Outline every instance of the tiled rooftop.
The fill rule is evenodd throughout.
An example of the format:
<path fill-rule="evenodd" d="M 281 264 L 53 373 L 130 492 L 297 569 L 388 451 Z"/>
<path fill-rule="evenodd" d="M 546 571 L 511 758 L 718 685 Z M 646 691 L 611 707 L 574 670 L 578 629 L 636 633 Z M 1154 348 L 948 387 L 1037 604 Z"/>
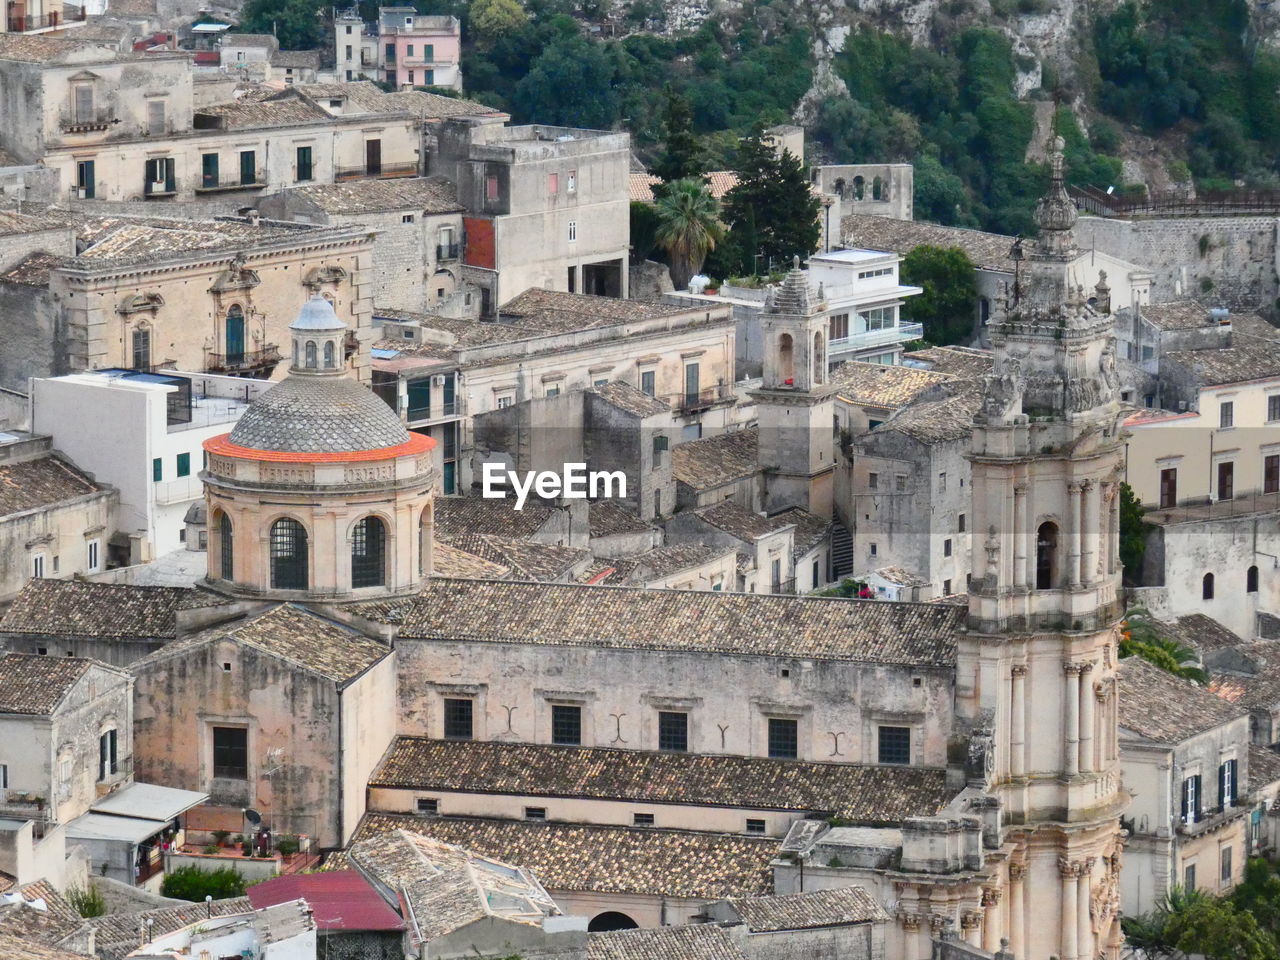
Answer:
<path fill-rule="evenodd" d="M 92 924 L 96 930 L 96 946 L 100 960 L 122 960 L 129 953 L 138 948 L 139 926 L 150 921 L 152 937 L 159 937 L 211 916 L 218 917 L 247 913 L 254 909 L 248 896 L 228 899 L 215 900 L 208 904 L 204 902 L 162 907 L 135 913 L 120 913 L 94 918 Z"/>
<path fill-rule="evenodd" d="M 730 552 L 731 548 L 720 548 L 705 544 L 691 543 L 664 546 L 627 558 L 637 565 L 639 574 L 645 579 L 666 578 L 687 569 L 704 564 L 715 558 Z"/>
<path fill-rule="evenodd" d="M 1176 677 L 1138 657 L 1130 657 L 1121 661 L 1118 671 L 1119 685 L 1119 725 L 1145 739 L 1162 743 L 1175 744 L 1246 715 L 1244 711 L 1205 689 Z"/>
<path fill-rule="evenodd" d="M 1157 328 L 1168 330 L 1196 328 L 1208 325 L 1210 321 L 1209 308 L 1206 304 L 1193 300 L 1182 300 L 1155 304 L 1144 304 L 1139 306 L 1139 312 L 1142 318 Z M 1215 318 L 1212 323 L 1218 323 Z"/>
<path fill-rule="evenodd" d="M 675 479 L 696 490 L 710 490 L 752 476 L 757 472 L 759 433 L 757 428 L 749 428 L 679 444 L 672 448 L 672 468 Z"/>
<path fill-rule="evenodd" d="M 793 522 L 779 516 L 768 517 L 750 510 L 733 500 L 726 500 L 691 511 L 706 523 L 747 543 L 781 529 Z"/>
<path fill-rule="evenodd" d="M 839 399 L 853 404 L 891 408 L 898 408 L 913 402 L 923 393 L 953 379 L 953 375 L 906 366 L 877 364 L 849 360 L 831 371 L 831 383 L 836 386 Z"/>
<path fill-rule="evenodd" d="M 341 685 L 354 680 L 390 653 L 389 648 L 366 638 L 358 632 L 291 604 L 280 604 L 249 618 L 220 625 L 174 641 L 135 663 L 131 669 L 140 672 L 174 657 L 181 657 L 197 646 L 228 640 L 260 651 Z"/>
<path fill-rule="evenodd" d="M 964 621 L 964 611 L 953 606 L 689 591 L 620 588 L 604 590 L 581 586 L 433 579 L 405 610 L 400 639 L 434 639 L 546 645 L 597 646 L 602 648 L 724 652 L 740 655 L 796 657 L 946 667 L 955 663 L 954 634 Z"/>
<path fill-rule="evenodd" d="M 655 201 L 653 188 L 663 181 L 655 175 L 643 172 L 631 172 L 629 176 L 629 198 L 632 202 L 651 203 Z M 732 171 L 710 171 L 703 175 L 707 182 L 709 191 L 714 198 L 720 199 L 738 184 L 737 174 Z"/>
<path fill-rule="evenodd" d="M 270 58 L 270 62 L 273 67 L 280 68 L 309 69 L 318 70 L 320 62 L 320 54 L 318 50 L 308 50 L 306 51 L 277 51 Z"/>
<path fill-rule="evenodd" d="M 45 716 L 54 712 L 72 688 L 92 666 L 94 661 L 82 658 L 66 657 L 52 657 L 9 653 L 0 658 L 0 713 Z"/>
<path fill-rule="evenodd" d="M 10 210 L 0 210 L 0 236 L 16 234 L 29 234 L 69 226 L 68 222 L 55 214 L 48 214 L 41 216 L 35 216 Z M 4 165 L 2 158 L 0 158 L 0 166 Z"/>
<path fill-rule="evenodd" d="M 28 939 L 16 937 L 6 933 L 0 933 L 0 955 L 7 960 L 85 960 L 83 955 L 47 945 Z M 104 954 L 98 954 L 105 960 L 115 960 Z M 133 949 L 137 947 L 135 934 Z"/>
<path fill-rule="evenodd" d="M 896 824 L 906 817 L 934 815 L 951 800 L 954 791 L 947 789 L 945 771 L 902 766 L 878 766 L 615 749 L 400 737 L 369 780 L 369 786 L 465 792 L 819 812 L 862 824 Z"/>
<path fill-rule="evenodd" d="M 1166 352 L 1162 357 L 1162 369 L 1175 365 L 1184 368 L 1203 387 L 1280 377 L 1280 331 L 1276 331 L 1275 338 L 1232 332 L 1232 347 L 1225 348 Z"/>
<path fill-rule="evenodd" d="M 48 455 L 32 459 L 0 464 L 0 517 L 49 506 L 98 492 L 103 489 L 68 462 L 55 455 Z"/>
<path fill-rule="evenodd" d="M 1013 262 L 1009 255 L 1014 237 L 964 228 L 944 226 L 921 221 L 901 220 L 889 217 L 855 214 L 844 218 L 841 224 L 841 241 L 843 246 L 893 252 L 904 256 L 919 246 L 925 245 L 945 248 L 957 247 L 964 251 L 976 267 L 1013 273 Z"/>
<path fill-rule="evenodd" d="M 354 840 L 358 841 L 402 829 L 464 847 L 473 853 L 530 868 L 546 890 L 645 895 L 695 899 L 758 895 L 772 891 L 769 864 L 777 850 L 777 839 L 669 830 L 475 818 L 430 818 L 367 814 L 357 829 Z"/>
<path fill-rule="evenodd" d="M 1252 672 L 1221 672 L 1212 674 L 1208 689 L 1219 697 L 1242 708 L 1272 710 L 1280 701 L 1280 644 L 1270 641 L 1256 641 L 1242 644 L 1235 648 L 1253 668 Z"/>
<path fill-rule="evenodd" d="M 896 431 L 924 443 L 931 443 L 962 440 L 972 437 L 973 417 L 981 407 L 983 395 L 979 389 L 965 389 L 943 399 L 924 401 L 906 406 L 889 419 L 875 428 L 876 432 Z"/>
<path fill-rule="evenodd" d="M 1273 784 L 1280 780 L 1280 753 L 1269 747 L 1250 744 L 1248 751 L 1248 770 L 1249 786 L 1251 790 L 1263 785 Z"/>
<path fill-rule="evenodd" d="M 862 887 L 850 886 L 837 889 L 752 898 L 731 898 L 729 902 L 753 933 L 809 929 L 889 920 L 888 916 L 875 898 Z"/>
<path fill-rule="evenodd" d="M 603 385 L 594 387 L 590 390 L 607 402 L 621 410 L 641 418 L 669 413 L 670 407 L 632 385 L 622 381 L 614 380 Z"/>
<path fill-rule="evenodd" d="M 100 50 L 104 59 L 111 57 L 112 50 L 70 37 L 55 36 L 48 34 L 26 34 L 9 32 L 0 34 L 0 60 L 8 60 L 39 63 L 56 63 L 65 62 L 69 56 L 84 50 Z"/>
<path fill-rule="evenodd" d="M 436 536 L 448 539 L 477 534 L 514 538 L 527 538 L 537 533 L 552 516 L 552 508 L 528 500 L 521 511 L 516 511 L 511 500 L 455 496 L 437 498 L 435 502 L 434 529 Z"/>
<path fill-rule="evenodd" d="M 547 333 L 564 333 L 600 326 L 656 319 L 689 313 L 689 307 L 658 300 L 631 299 L 627 300 L 608 297 L 549 290 L 533 286 L 501 306 L 500 315 L 503 322 L 512 322 Z"/>
<path fill-rule="evenodd" d="M 978 348 L 951 346 L 929 347 L 903 354 L 904 363 L 922 364 L 930 371 L 950 374 L 963 378 L 980 378 L 991 372 L 994 360 L 992 351 Z"/>
<path fill-rule="evenodd" d="M 400 91 L 386 94 L 371 81 L 357 81 L 349 83 L 325 84 L 295 84 L 290 90 L 277 95 L 283 97 L 295 92 L 313 100 L 346 99 L 348 104 L 365 113 L 392 113 L 409 112 L 422 119 L 433 119 L 468 115 L 472 116 L 501 114 L 495 108 L 470 100 L 449 97 L 424 91 Z"/>
<path fill-rule="evenodd" d="M 538 582 L 554 582 L 564 579 L 575 565 L 582 563 L 590 557 L 588 551 L 570 547 L 521 539 L 481 534 L 467 535 L 452 534 L 437 539 L 488 562 L 507 569 L 513 579 Z"/>
<path fill-rule="evenodd" d="M 617 586 L 643 584 L 645 581 L 638 564 L 632 559 L 599 557 L 576 577 L 576 583 L 595 586 Z"/>
<path fill-rule="evenodd" d="M 17 892 L 23 901 L 0 906 L 0 936 L 8 936 L 49 947 L 56 947 L 75 935 L 83 928 L 85 921 L 61 893 L 46 880 L 24 884 Z M 43 901 L 43 909 L 32 905 L 37 901 Z M 4 960 L 9 960 L 9 954 L 0 953 Z"/>
<path fill-rule="evenodd" d="M 874 570 L 875 574 L 888 582 L 902 586 L 917 587 L 929 586 L 929 581 L 912 573 L 900 566 L 888 566 Z"/>
<path fill-rule="evenodd" d="M 831 528 L 832 522 L 809 513 L 801 508 L 794 507 L 774 515 L 772 519 L 784 523 L 792 523 L 796 525 L 794 533 L 794 556 L 799 558 L 819 544 L 827 535 Z"/>
<path fill-rule="evenodd" d="M 412 210 L 427 214 L 444 214 L 464 210 L 463 206 L 457 202 L 455 186 L 443 177 L 415 177 L 386 179 L 363 179 L 330 184 L 321 184 L 292 188 L 289 195 L 311 201 L 319 208 L 331 214 L 353 215 L 404 210 Z"/>
<path fill-rule="evenodd" d="M 51 270 L 67 261 L 65 257 L 44 251 L 37 251 L 14 264 L 0 275 L 0 281 L 38 287 L 47 287 Z"/>
<path fill-rule="evenodd" d="M 433 575 L 449 578 L 488 579 L 502 579 L 511 574 L 510 568 L 467 552 L 451 545 L 443 540 L 436 539 L 432 548 Z"/>
<path fill-rule="evenodd" d="M 155 217 L 96 216 L 78 220 L 76 236 L 85 249 L 68 264 L 91 266 L 97 264 L 127 263 L 195 252 L 250 248 L 276 240 L 314 241 L 345 228 L 320 228 L 302 225 L 258 224 L 228 220 L 183 220 Z"/>
<path fill-rule="evenodd" d="M 1160 625 L 1170 637 L 1201 652 L 1224 648 L 1241 646 L 1245 644 L 1245 640 L 1209 616 L 1201 614 L 1193 614 L 1178 618 L 1171 623 L 1165 622 Z"/>
<path fill-rule="evenodd" d="M 647 929 L 633 929 L 591 934 L 588 938 L 586 960 L 746 960 L 745 956 L 724 929 L 715 924 L 695 924 Z"/>
<path fill-rule="evenodd" d="M 197 117 L 216 118 L 217 129 L 234 130 L 269 129 L 275 127 L 332 123 L 333 118 L 323 109 L 307 100 L 295 97 L 281 100 L 249 100 L 243 99 L 212 105 L 197 107 L 195 113 Z"/>
<path fill-rule="evenodd" d="M 47 579 L 33 579 L 27 583 L 0 620 L 0 632 L 70 636 L 105 639 L 121 637 L 171 639 L 177 635 L 177 611 L 227 603 L 217 594 L 185 588 L 157 587 Z"/>
<path fill-rule="evenodd" d="M 642 534 L 651 530 L 651 526 L 640 519 L 635 513 L 616 501 L 610 500 L 600 500 L 590 503 L 588 517 L 591 538 L 628 534 Z"/>

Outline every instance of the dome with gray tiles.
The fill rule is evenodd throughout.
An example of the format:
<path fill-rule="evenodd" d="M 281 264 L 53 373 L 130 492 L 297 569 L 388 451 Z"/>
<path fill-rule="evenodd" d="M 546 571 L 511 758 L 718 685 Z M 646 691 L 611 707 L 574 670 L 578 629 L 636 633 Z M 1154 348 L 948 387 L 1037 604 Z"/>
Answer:
<path fill-rule="evenodd" d="M 409 432 L 387 404 L 365 387 L 346 377 L 320 377 L 304 375 L 291 375 L 253 401 L 232 430 L 229 442 L 252 449 L 287 452 L 327 453 L 354 452 L 395 446 L 409 441 Z"/>

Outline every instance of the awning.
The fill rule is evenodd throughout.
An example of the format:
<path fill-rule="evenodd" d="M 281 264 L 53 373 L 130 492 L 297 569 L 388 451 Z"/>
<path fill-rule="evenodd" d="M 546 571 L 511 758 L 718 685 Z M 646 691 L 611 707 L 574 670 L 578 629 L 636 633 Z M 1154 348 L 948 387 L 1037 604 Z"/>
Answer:
<path fill-rule="evenodd" d="M 144 783 L 135 782 L 127 785 L 91 805 L 90 812 L 151 821 L 169 822 L 190 809 L 209 800 L 209 794 Z"/>
<path fill-rule="evenodd" d="M 137 845 L 160 833 L 165 827 L 165 823 L 145 819 L 94 813 L 90 812 L 69 822 L 66 828 L 66 835 L 69 839 L 117 841 Z"/>

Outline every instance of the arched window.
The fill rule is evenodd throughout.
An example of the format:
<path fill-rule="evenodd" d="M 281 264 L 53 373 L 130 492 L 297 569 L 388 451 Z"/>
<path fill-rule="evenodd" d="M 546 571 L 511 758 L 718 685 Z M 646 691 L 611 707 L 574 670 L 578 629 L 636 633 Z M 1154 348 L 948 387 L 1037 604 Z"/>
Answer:
<path fill-rule="evenodd" d="M 305 345 L 305 367 L 308 369 L 317 369 L 317 344 L 313 341 L 307 341 Z"/>
<path fill-rule="evenodd" d="M 308 586 L 308 557 L 307 532 L 300 522 L 290 517 L 282 517 L 272 525 L 270 535 L 271 585 L 273 589 L 305 590 Z"/>
<path fill-rule="evenodd" d="M 1248 568 L 1246 576 L 1246 593 L 1256 593 L 1259 589 L 1259 571 L 1257 565 L 1253 565 Z"/>
<path fill-rule="evenodd" d="M 1052 589 L 1058 580 L 1058 529 L 1055 523 L 1047 521 L 1040 525 L 1037 536 L 1036 571 L 1036 589 Z"/>
<path fill-rule="evenodd" d="M 872 192 L 872 200 L 883 200 L 882 191 L 882 187 L 883 183 L 881 177 L 877 176 L 873 179 Z"/>
<path fill-rule="evenodd" d="M 238 363 L 243 362 L 245 349 L 245 324 L 242 308 L 238 305 L 232 305 L 228 311 L 225 323 L 225 347 L 226 359 L 228 363 Z"/>
<path fill-rule="evenodd" d="M 429 504 L 422 512 L 420 516 L 418 539 L 419 552 L 418 563 L 418 575 L 427 575 L 427 562 L 430 555 L 432 541 L 433 519 L 433 507 Z"/>
<path fill-rule="evenodd" d="M 840 199 L 844 199 L 846 186 L 844 178 L 838 178 L 835 182 L 834 187 L 835 193 Z"/>
<path fill-rule="evenodd" d="M 854 200 L 864 200 L 865 182 L 863 177 L 859 175 L 854 177 L 853 184 Z"/>
<path fill-rule="evenodd" d="M 1214 598 L 1214 575 L 1211 573 L 1206 573 L 1202 580 L 1202 600 L 1210 600 Z"/>
<path fill-rule="evenodd" d="M 220 562 L 220 578 L 228 582 L 233 580 L 233 535 L 232 523 L 228 515 L 224 512 L 220 512 L 218 523 L 218 535 Z"/>
<path fill-rule="evenodd" d="M 794 354 L 793 341 L 790 334 L 784 333 L 779 336 L 778 351 L 778 374 L 781 381 L 784 385 L 792 385 L 794 381 Z"/>
<path fill-rule="evenodd" d="M 331 369 L 335 367 L 335 351 L 334 342 L 331 340 L 325 342 L 323 350 L 324 363 L 325 369 Z"/>
<path fill-rule="evenodd" d="M 138 327 L 131 334 L 132 360 L 132 368 L 136 370 L 149 370 L 151 363 L 151 333 L 148 327 Z"/>
<path fill-rule="evenodd" d="M 353 530 L 351 558 L 351 575 L 353 588 L 380 586 L 385 584 L 385 526 L 378 517 L 368 516 L 357 522 Z"/>
<path fill-rule="evenodd" d="M 826 358 L 823 335 L 815 332 L 813 347 L 813 382 L 817 384 L 825 383 L 826 365 Z"/>
<path fill-rule="evenodd" d="M 626 914 L 616 911 L 606 911 L 592 918 L 588 925 L 588 932 L 605 932 L 638 928 L 638 923 Z"/>

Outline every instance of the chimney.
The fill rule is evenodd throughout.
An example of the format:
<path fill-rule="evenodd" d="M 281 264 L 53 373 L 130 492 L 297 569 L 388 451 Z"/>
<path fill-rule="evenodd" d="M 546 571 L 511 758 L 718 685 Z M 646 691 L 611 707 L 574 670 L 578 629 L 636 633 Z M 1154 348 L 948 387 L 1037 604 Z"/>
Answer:
<path fill-rule="evenodd" d="M 260 211 L 256 208 L 251 208 L 246 213 L 246 219 L 250 225 L 257 226 L 261 218 Z"/>

